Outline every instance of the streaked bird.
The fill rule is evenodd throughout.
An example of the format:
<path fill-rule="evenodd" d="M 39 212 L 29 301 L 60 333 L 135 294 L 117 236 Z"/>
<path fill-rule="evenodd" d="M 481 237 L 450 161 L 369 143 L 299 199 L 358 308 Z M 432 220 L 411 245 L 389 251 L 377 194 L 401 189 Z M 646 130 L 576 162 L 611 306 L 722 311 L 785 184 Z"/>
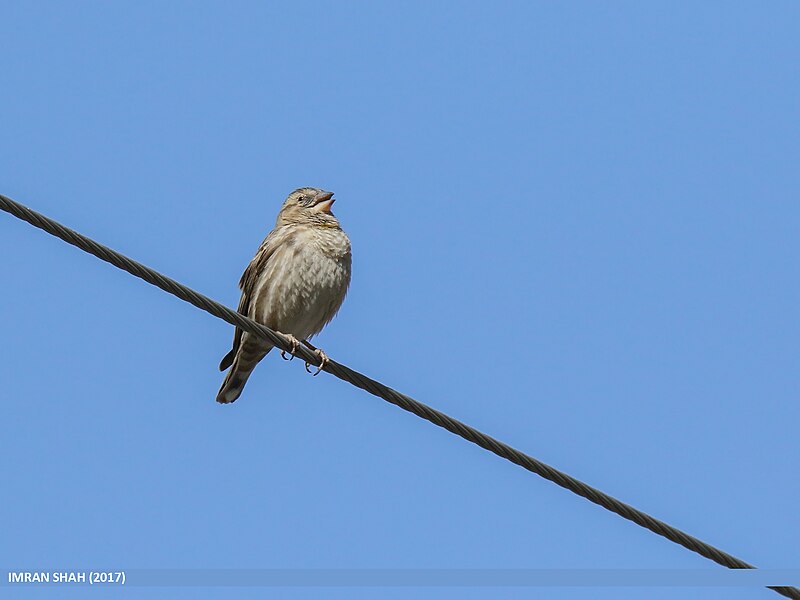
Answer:
<path fill-rule="evenodd" d="M 323 329 L 337 313 L 345 297 L 351 277 L 351 247 L 349 239 L 330 210 L 334 202 L 333 193 L 315 188 L 300 188 L 289 194 L 278 215 L 275 227 L 264 240 L 238 283 L 242 293 L 238 311 L 263 325 L 291 337 L 295 350 L 299 343 L 304 343 L 317 353 L 322 363 L 317 373 L 328 360 L 324 352 L 313 347 L 308 340 Z M 216 398 L 219 403 L 232 403 L 238 398 L 255 366 L 274 347 L 268 342 L 236 327 L 232 349 L 220 362 L 220 371 L 230 368 Z"/>

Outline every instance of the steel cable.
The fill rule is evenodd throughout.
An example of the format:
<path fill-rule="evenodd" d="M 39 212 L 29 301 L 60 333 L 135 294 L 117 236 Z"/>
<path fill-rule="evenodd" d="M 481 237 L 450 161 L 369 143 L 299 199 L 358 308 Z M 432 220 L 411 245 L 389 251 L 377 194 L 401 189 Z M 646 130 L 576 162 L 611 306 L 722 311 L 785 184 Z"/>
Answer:
<path fill-rule="evenodd" d="M 325 371 L 345 381 L 455 434 L 552 482 L 665 538 L 730 569 L 752 569 L 756 567 L 655 518 L 490 436 L 451 417 L 331 359 L 324 367 Z M 195 291 L 180 283 L 0 194 L 0 208 L 16 217 L 129 273 L 235 326 L 266 339 L 278 348 L 291 353 L 292 345 L 286 337 Z M 319 357 L 301 344 L 293 353 L 308 363 L 319 366 Z M 772 590 L 786 597 L 800 600 L 800 590 L 794 587 L 770 586 Z"/>

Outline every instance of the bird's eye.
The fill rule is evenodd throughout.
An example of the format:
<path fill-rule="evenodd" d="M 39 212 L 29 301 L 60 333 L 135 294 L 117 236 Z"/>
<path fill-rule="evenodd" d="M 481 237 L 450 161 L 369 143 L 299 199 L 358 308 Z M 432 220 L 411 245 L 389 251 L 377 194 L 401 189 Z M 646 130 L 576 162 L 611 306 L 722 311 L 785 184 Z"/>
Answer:
<path fill-rule="evenodd" d="M 303 204 L 306 203 L 307 199 L 307 197 L 303 195 L 302 195 L 300 196 L 299 196 L 297 201 L 299 204 Z"/>

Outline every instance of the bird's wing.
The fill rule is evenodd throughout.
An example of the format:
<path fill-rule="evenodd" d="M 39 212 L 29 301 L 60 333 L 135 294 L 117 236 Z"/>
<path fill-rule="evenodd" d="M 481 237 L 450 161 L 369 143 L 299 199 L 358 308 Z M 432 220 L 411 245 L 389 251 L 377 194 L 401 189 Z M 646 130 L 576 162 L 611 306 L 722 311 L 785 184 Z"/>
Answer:
<path fill-rule="evenodd" d="M 260 276 L 266 268 L 271 258 L 286 236 L 285 227 L 273 229 L 264 240 L 253 258 L 245 270 L 238 285 L 242 291 L 238 311 L 241 315 L 248 316 L 251 302 Z M 236 326 L 232 349 L 222 360 L 219 367 L 221 372 L 231 366 L 241 343 L 243 330 Z"/>

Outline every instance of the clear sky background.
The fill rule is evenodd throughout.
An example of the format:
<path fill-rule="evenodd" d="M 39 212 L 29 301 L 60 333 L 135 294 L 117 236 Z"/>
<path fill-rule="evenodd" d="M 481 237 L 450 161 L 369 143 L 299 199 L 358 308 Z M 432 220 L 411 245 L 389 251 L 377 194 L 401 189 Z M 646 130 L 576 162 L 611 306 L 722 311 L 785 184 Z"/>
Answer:
<path fill-rule="evenodd" d="M 355 265 L 351 291 L 339 316 L 316 340 L 329 355 L 760 567 L 800 568 L 799 313 L 800 155 L 800 5 L 794 2 L 404 2 L 125 2 L 4 2 L 0 6 L 0 191 L 235 308 L 238 279 L 290 190 L 308 184 L 337 192 L 336 214 L 352 239 Z M 722 568 L 327 374 L 315 378 L 273 353 L 258 367 L 239 402 L 217 406 L 218 361 L 229 349 L 232 327 L 10 217 L 0 213 L 0 398 L 0 568 L 6 569 L 287 568 Z M 765 598 L 778 596 L 760 589 L 460 589 L 415 589 L 422 598 Z M 235 597 L 407 598 L 408 589 L 239 589 Z M 0 588 L 0 594 L 17 597 L 83 597 L 86 592 Z M 173 589 L 171 598 L 228 598 L 230 589 Z M 127 588 L 126 598 L 164 598 L 164 589 Z"/>

